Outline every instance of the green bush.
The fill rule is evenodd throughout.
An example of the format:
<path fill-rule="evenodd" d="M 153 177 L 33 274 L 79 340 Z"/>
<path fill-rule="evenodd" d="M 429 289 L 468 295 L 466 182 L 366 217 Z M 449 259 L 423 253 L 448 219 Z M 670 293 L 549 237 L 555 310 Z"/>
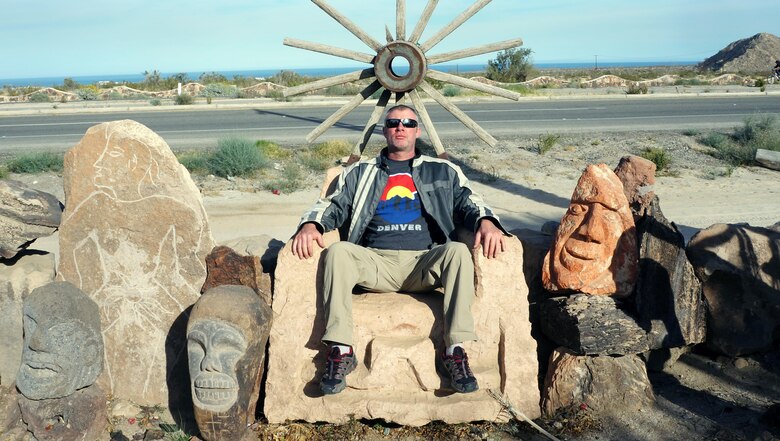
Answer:
<path fill-rule="evenodd" d="M 186 153 L 177 154 L 177 158 L 180 164 L 184 166 L 190 173 L 197 174 L 205 174 L 209 172 L 209 154 L 205 152 L 188 152 Z"/>
<path fill-rule="evenodd" d="M 726 135 L 716 132 L 710 132 L 702 137 L 699 141 L 704 145 L 712 148 L 717 149 L 725 148 L 730 143 L 730 139 Z"/>
<path fill-rule="evenodd" d="M 7 167 L 4 165 L 0 165 L 0 179 L 7 179 L 9 175 L 9 173 Z"/>
<path fill-rule="evenodd" d="M 648 92 L 648 88 L 647 84 L 641 83 L 631 83 L 628 87 L 626 91 L 627 94 L 647 94 Z"/>
<path fill-rule="evenodd" d="M 252 142 L 244 138 L 231 137 L 218 140 L 218 150 L 208 159 L 208 167 L 210 172 L 216 176 L 225 177 L 238 177 L 250 175 L 259 170 L 268 166 L 269 162 L 260 149 Z"/>
<path fill-rule="evenodd" d="M 278 144 L 274 142 L 265 140 L 260 140 L 256 142 L 256 145 L 267 158 L 272 159 L 284 159 L 292 157 L 292 151 L 284 149 Z"/>
<path fill-rule="evenodd" d="M 303 175 L 300 166 L 295 163 L 290 163 L 285 165 L 282 171 L 282 176 L 280 180 L 266 184 L 264 188 L 271 190 L 278 190 L 284 193 L 291 193 L 301 188 Z"/>
<path fill-rule="evenodd" d="M 181 93 L 183 94 L 177 95 L 174 99 L 174 104 L 177 105 L 189 105 L 193 104 L 194 100 L 193 96 L 189 94 L 185 93 Z"/>
<path fill-rule="evenodd" d="M 205 86 L 204 90 L 200 92 L 199 96 L 210 97 L 233 98 L 237 97 L 238 93 L 238 89 L 236 86 L 224 83 L 210 83 Z"/>
<path fill-rule="evenodd" d="M 553 134 L 541 135 L 538 140 L 537 150 L 540 155 L 544 154 L 553 148 L 555 144 L 559 141 L 560 135 Z"/>
<path fill-rule="evenodd" d="M 486 78 L 496 81 L 507 83 L 522 82 L 527 80 L 531 73 L 533 66 L 531 58 L 532 50 L 527 48 L 511 48 L 498 53 L 496 59 L 488 61 L 488 66 L 486 72 Z"/>
<path fill-rule="evenodd" d="M 85 87 L 77 90 L 76 91 L 77 96 L 82 100 L 89 101 L 96 100 L 98 96 L 96 88 L 92 87 Z"/>
<path fill-rule="evenodd" d="M 363 88 L 353 84 L 342 84 L 328 87 L 325 89 L 324 94 L 327 96 L 346 96 L 355 95 L 361 92 Z"/>
<path fill-rule="evenodd" d="M 223 75 L 216 72 L 207 72 L 209 73 L 204 73 L 199 76 L 199 82 L 207 85 L 213 83 L 227 83 L 227 78 Z"/>
<path fill-rule="evenodd" d="M 58 172 L 63 169 L 64 155 L 50 152 L 41 152 L 22 155 L 13 159 L 6 164 L 8 171 L 15 173 L 27 173 Z"/>
<path fill-rule="evenodd" d="M 270 98 L 276 101 L 283 102 L 291 101 L 288 97 L 284 96 L 283 91 L 279 90 L 269 90 L 266 95 L 266 97 Z"/>
<path fill-rule="evenodd" d="M 774 115 L 766 115 L 760 116 L 754 115 L 746 118 L 742 126 L 735 128 L 732 138 L 739 143 L 746 144 L 753 142 L 767 133 L 773 131 L 776 122 Z"/>
<path fill-rule="evenodd" d="M 29 96 L 29 101 L 35 103 L 46 103 L 50 102 L 50 96 L 42 92 L 36 92 Z"/>
<path fill-rule="evenodd" d="M 161 100 L 157 98 L 156 98 L 149 100 L 150 105 L 155 106 L 160 106 L 161 104 Z"/>
<path fill-rule="evenodd" d="M 652 162 L 656 165 L 656 169 L 658 172 L 662 172 L 668 169 L 671 163 L 671 157 L 664 149 L 655 147 L 651 147 L 646 149 L 639 156 Z"/>
<path fill-rule="evenodd" d="M 446 85 L 442 90 L 442 94 L 447 97 L 451 97 L 458 96 L 461 94 L 461 90 L 458 86 L 452 85 Z"/>
<path fill-rule="evenodd" d="M 285 70 L 281 70 L 281 71 L 268 78 L 267 81 L 276 84 L 289 87 L 292 87 L 300 85 L 310 81 L 311 80 L 293 71 Z"/>
<path fill-rule="evenodd" d="M 316 144 L 311 151 L 318 157 L 327 160 L 331 160 L 343 157 L 349 155 L 353 149 L 349 142 L 342 140 L 332 140 Z"/>

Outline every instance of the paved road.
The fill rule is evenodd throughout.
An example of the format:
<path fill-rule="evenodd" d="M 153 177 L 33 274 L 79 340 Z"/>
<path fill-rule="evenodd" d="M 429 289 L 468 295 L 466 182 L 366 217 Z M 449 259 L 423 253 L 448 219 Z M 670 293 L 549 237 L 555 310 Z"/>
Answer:
<path fill-rule="evenodd" d="M 457 105 L 496 138 L 520 134 L 649 130 L 726 129 L 738 125 L 748 116 L 756 114 L 774 114 L 780 116 L 780 99 L 776 96 L 732 96 L 683 97 L 635 97 L 543 100 L 461 102 Z M 169 110 L 91 113 L 15 116 L 0 116 L 0 152 L 7 153 L 34 150 L 66 150 L 79 140 L 89 126 L 103 122 L 120 119 L 132 119 L 146 125 L 159 134 L 175 149 L 213 147 L 217 139 L 228 136 L 240 136 L 252 139 L 267 139 L 290 144 L 305 144 L 305 135 L 336 110 L 340 105 L 315 106 L 292 103 L 286 106 L 262 106 L 233 110 L 187 110 L 176 108 Z M 323 135 L 321 139 L 343 138 L 356 141 L 373 107 L 360 106 Z M 446 111 L 435 104 L 427 105 L 442 139 L 475 136 Z"/>

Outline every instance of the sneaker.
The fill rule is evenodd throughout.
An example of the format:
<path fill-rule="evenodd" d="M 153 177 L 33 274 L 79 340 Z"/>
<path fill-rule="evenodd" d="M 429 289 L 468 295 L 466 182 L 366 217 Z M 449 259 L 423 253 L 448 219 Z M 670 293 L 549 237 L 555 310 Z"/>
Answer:
<path fill-rule="evenodd" d="M 328 355 L 326 363 L 326 371 L 320 381 L 320 387 L 322 392 L 327 395 L 336 394 L 344 390 L 346 386 L 346 375 L 353 371 L 358 364 L 352 348 L 348 354 L 341 354 L 338 347 L 333 346 Z"/>
<path fill-rule="evenodd" d="M 456 347 L 451 356 L 443 355 L 441 359 L 443 364 L 451 378 L 451 384 L 452 388 L 461 393 L 469 393 L 478 390 L 478 383 L 471 370 L 468 361 L 468 357 L 462 347 Z"/>

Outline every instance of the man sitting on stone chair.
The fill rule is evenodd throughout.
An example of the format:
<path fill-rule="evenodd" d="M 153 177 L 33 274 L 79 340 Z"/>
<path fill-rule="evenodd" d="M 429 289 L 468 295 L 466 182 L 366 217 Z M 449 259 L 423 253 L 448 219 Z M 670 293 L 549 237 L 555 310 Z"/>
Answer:
<path fill-rule="evenodd" d="M 474 267 L 470 251 L 464 243 L 454 242 L 456 223 L 475 233 L 474 247 L 481 245 L 483 254 L 490 259 L 503 251 L 505 230 L 495 215 L 472 190 L 463 172 L 449 161 L 422 155 L 414 147 L 421 132 L 416 111 L 406 105 L 397 105 L 387 111 L 383 129 L 387 144 L 378 157 L 357 162 L 343 170 L 335 189 L 327 199 L 321 199 L 304 215 L 293 239 L 292 252 L 303 260 L 312 256 L 314 242 L 324 248 L 323 233 L 348 225 L 348 240 L 332 244 L 324 254 L 323 300 L 327 326 L 322 340 L 329 345 L 326 370 L 320 382 L 323 394 L 337 394 L 346 388 L 346 375 L 355 369 L 357 362 L 353 349 L 352 292 L 356 285 L 373 292 L 426 292 L 439 287 L 443 287 L 446 351 L 440 358 L 452 380 L 451 385 L 457 392 L 475 392 L 479 386 L 471 370 L 462 343 L 476 339 L 471 307 L 474 296 Z"/>

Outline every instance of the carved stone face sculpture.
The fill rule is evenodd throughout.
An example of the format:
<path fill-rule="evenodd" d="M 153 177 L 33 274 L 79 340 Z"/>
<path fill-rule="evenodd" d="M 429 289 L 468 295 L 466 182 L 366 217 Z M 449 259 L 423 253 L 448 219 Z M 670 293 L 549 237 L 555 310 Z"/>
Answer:
<path fill-rule="evenodd" d="M 21 366 L 16 379 L 17 388 L 27 398 L 37 400 L 59 398 L 70 395 L 77 390 L 93 384 L 102 370 L 103 348 L 98 307 L 88 296 L 67 282 L 54 282 L 36 289 L 25 299 L 23 309 L 24 343 Z"/>
<path fill-rule="evenodd" d="M 209 441 L 239 439 L 249 423 L 253 422 L 264 361 L 264 352 L 270 330 L 271 310 L 251 288 L 244 286 L 226 285 L 213 288 L 202 295 L 192 308 L 187 329 L 187 347 L 192 396 L 196 420 L 202 437 Z"/>
<path fill-rule="evenodd" d="M 220 412 L 225 411 L 235 404 L 238 397 L 238 382 L 236 369 L 238 360 L 246 354 L 247 342 L 243 332 L 228 322 L 215 319 L 204 319 L 196 322 L 190 327 L 187 338 L 188 344 L 189 364 L 191 368 L 191 374 L 195 375 L 191 380 L 192 384 L 193 400 L 200 407 Z"/>
<path fill-rule="evenodd" d="M 624 297 L 632 293 L 636 278 L 638 265 L 638 255 L 634 222 L 620 179 L 604 164 L 588 166 L 578 182 L 572 197 L 570 205 L 559 226 L 551 248 L 544 260 L 542 279 L 545 288 L 551 292 L 574 291 L 590 294 Z"/>

